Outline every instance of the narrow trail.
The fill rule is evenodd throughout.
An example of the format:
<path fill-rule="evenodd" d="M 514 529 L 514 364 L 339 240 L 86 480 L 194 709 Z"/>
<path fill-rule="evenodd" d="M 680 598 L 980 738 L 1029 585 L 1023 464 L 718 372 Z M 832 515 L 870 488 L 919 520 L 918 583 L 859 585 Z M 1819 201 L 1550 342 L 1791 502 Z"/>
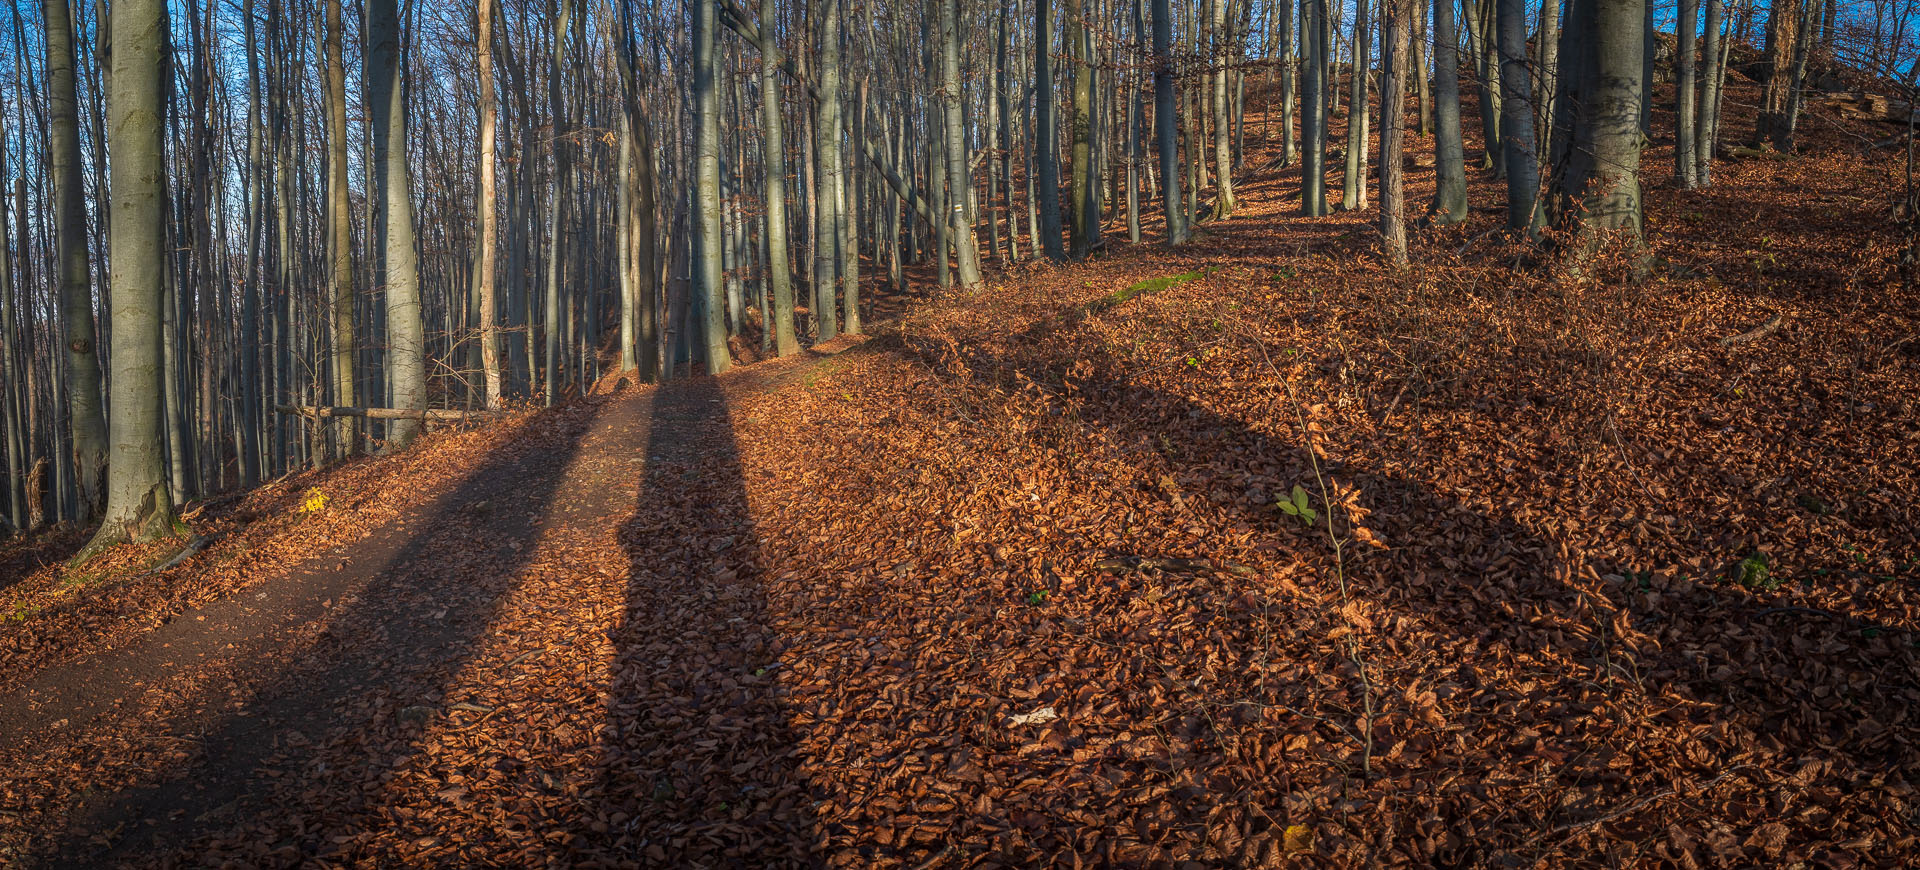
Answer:
<path fill-rule="evenodd" d="M 280 784 L 328 774 L 387 779 L 438 752 L 429 735 L 503 714 L 503 707 L 454 696 L 463 674 L 505 660 L 507 670 L 553 652 L 554 644 L 505 654 L 514 640 L 498 633 L 532 613 L 568 604 L 550 594 L 556 583 L 626 599 L 625 616 L 577 626 L 580 632 L 643 640 L 670 628 L 642 621 L 660 613 L 709 642 L 743 634 L 726 623 L 698 624 L 699 611 L 651 583 L 658 571 L 672 581 L 730 554 L 711 548 L 722 539 L 746 554 L 745 505 L 725 396 L 774 391 L 860 339 L 847 338 L 805 355 L 580 403 L 432 498 L 423 511 L 391 521 L 349 551 L 325 552 L 156 629 L 132 643 L 46 670 L 0 701 L 0 750 L 14 756 L 64 752 L 83 762 L 131 745 L 173 744 L 164 769 L 120 770 L 104 782 L 78 777 L 67 791 L 67 834 L 23 855 L 0 855 L 0 862 L 76 866 L 152 859 L 265 815 L 317 821 L 299 843 L 262 844 L 286 861 L 339 848 L 380 814 L 377 787 L 342 796 L 287 792 Z M 719 474 L 736 505 L 689 499 L 677 483 L 696 474 Z M 664 659 L 650 666 L 637 659 L 617 663 L 627 671 L 673 670 Z M 520 770 L 531 785 L 543 788 L 557 771 Z M 704 608 L 716 621 L 738 617 Z"/>

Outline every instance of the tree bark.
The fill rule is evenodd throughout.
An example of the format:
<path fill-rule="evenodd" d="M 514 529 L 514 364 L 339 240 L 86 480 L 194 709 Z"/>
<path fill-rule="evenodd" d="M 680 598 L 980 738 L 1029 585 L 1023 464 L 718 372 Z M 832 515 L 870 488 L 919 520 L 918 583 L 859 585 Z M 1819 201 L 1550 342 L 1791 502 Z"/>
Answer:
<path fill-rule="evenodd" d="M 165 54 L 168 45 L 167 0 L 114 0 L 110 23 L 114 36 L 108 142 L 113 223 L 109 255 L 113 315 L 115 319 L 110 357 L 114 368 L 106 510 L 100 527 L 82 555 L 124 540 L 146 540 L 172 533 L 172 499 L 164 466 L 164 431 L 158 398 L 161 394 L 163 281 L 169 260 L 164 241 L 166 163 L 163 138 Z"/>
<path fill-rule="evenodd" d="M 1304 71 L 1301 129 L 1303 151 L 1302 214 L 1311 218 L 1330 213 L 1326 199 L 1325 166 L 1327 131 L 1326 98 L 1329 90 L 1325 75 L 1327 69 L 1326 0 L 1301 0 L 1300 40 L 1302 45 L 1302 64 Z"/>
<path fill-rule="evenodd" d="M 499 407 L 503 390 L 503 370 L 498 329 L 496 281 L 497 232 L 496 201 L 496 156 L 497 112 L 492 65 L 493 23 L 498 0 L 476 0 L 476 78 L 479 107 L 478 180 L 476 195 L 477 233 L 474 268 L 477 291 L 478 337 L 484 382 L 484 407 L 490 409 Z M 341 404 L 352 404 L 350 397 Z"/>
<path fill-rule="evenodd" d="M 44 0 L 49 126 L 48 153 L 53 185 L 58 277 L 66 330 L 67 380 L 71 445 L 80 520 L 89 520 L 100 511 L 108 456 L 107 429 L 101 402 L 101 371 L 96 349 L 79 136 L 79 121 L 73 29 L 68 0 Z"/>
<path fill-rule="evenodd" d="M 701 310 L 699 325 L 709 374 L 721 374 L 731 366 L 725 323 L 725 290 L 722 272 L 723 236 L 720 167 L 719 103 L 715 53 L 717 10 L 714 0 L 696 0 L 691 4 L 692 30 L 694 152 L 692 261 L 693 295 Z M 830 241 L 821 247 L 831 251 Z M 832 238 L 829 224 L 827 238 Z"/>
<path fill-rule="evenodd" d="M 1675 70 L 1676 94 L 1675 129 L 1676 144 L 1674 152 L 1676 180 L 1682 189 L 1697 188 L 1697 163 L 1695 135 L 1697 131 L 1694 52 L 1695 44 L 1695 28 L 1699 16 L 1698 0 L 1677 0 Z"/>
<path fill-rule="evenodd" d="M 1434 147 L 1435 151 L 1436 192 L 1427 212 L 1428 222 L 1444 225 L 1465 221 L 1469 216 L 1465 180 L 1465 168 L 1460 115 L 1458 35 L 1455 13 L 1455 0 L 1433 0 L 1435 119 Z"/>
<path fill-rule="evenodd" d="M 1228 28 L 1229 0 L 1207 0 L 1211 7 L 1211 19 L 1209 29 L 1213 44 L 1211 60 L 1215 67 L 1212 79 L 1215 167 L 1218 191 L 1211 216 L 1215 221 L 1229 217 L 1237 208 L 1232 179 L 1233 164 L 1230 134 L 1231 123 L 1228 98 L 1228 63 L 1232 38 Z"/>
<path fill-rule="evenodd" d="M 1527 0 L 1497 0 L 1497 31 L 1502 114 L 1501 129 L 1508 197 L 1507 228 L 1513 232 L 1531 236 L 1534 228 L 1539 182 L 1527 45 Z"/>
<path fill-rule="evenodd" d="M 1727 41 L 1724 32 L 1725 5 L 1723 0 L 1706 0 L 1705 26 L 1701 53 L 1706 65 L 1701 76 L 1701 94 L 1697 108 L 1694 147 L 1695 168 L 1693 178 L 1696 187 L 1705 187 L 1711 183 L 1713 161 L 1717 147 L 1717 133 L 1722 86 L 1724 79 Z"/>
<path fill-rule="evenodd" d="M 1371 43 L 1370 32 L 1371 17 L 1367 0 L 1355 0 L 1355 9 L 1349 83 L 1350 94 L 1342 190 L 1342 209 L 1348 211 L 1365 208 L 1367 204 L 1367 168 L 1366 157 L 1369 134 L 1369 105 L 1367 84 L 1370 72 L 1369 48 Z"/>
<path fill-rule="evenodd" d="M 1642 88 L 1644 24 L 1640 0 L 1571 0 L 1561 45 L 1563 94 L 1557 100 L 1567 124 L 1556 123 L 1555 166 L 1559 212 L 1574 238 L 1573 258 L 1578 261 L 1596 248 L 1606 236 L 1626 234 L 1636 247 L 1641 235 L 1641 193 L 1637 175 L 1640 157 L 1639 107 Z"/>
<path fill-rule="evenodd" d="M 1390 266 L 1398 270 L 1407 266 L 1403 156 L 1406 133 L 1404 95 L 1409 67 L 1409 43 L 1417 0 L 1382 0 L 1386 5 L 1384 20 L 1387 31 L 1383 36 L 1383 46 L 1386 53 L 1385 73 L 1381 89 L 1381 123 L 1380 190 L 1381 233 Z"/>
<path fill-rule="evenodd" d="M 939 7 L 940 30 L 941 100 L 944 110 L 944 122 L 941 135 L 945 138 L 943 153 L 949 190 L 951 234 L 956 247 L 957 279 L 962 287 L 976 287 L 982 280 L 977 243 L 967 208 L 968 193 L 971 189 L 960 78 L 960 61 L 961 35 L 959 30 L 957 0 L 933 0 Z"/>
<path fill-rule="evenodd" d="M 1804 0 L 1775 0 L 1769 7 L 1763 63 L 1767 71 L 1760 110 L 1756 123 L 1756 137 L 1783 152 L 1792 150 L 1791 105 L 1799 84 L 1794 75 Z"/>
<path fill-rule="evenodd" d="M 1094 163 L 1095 155 L 1093 103 L 1094 99 L 1094 72 L 1091 61 L 1090 37 L 1081 0 L 1066 0 L 1067 36 L 1070 56 L 1073 60 L 1072 105 L 1069 125 L 1072 162 L 1069 189 L 1070 229 L 1070 258 L 1083 261 L 1090 254 L 1099 236 L 1099 196 Z"/>
<path fill-rule="evenodd" d="M 824 342 L 837 336 L 839 327 L 836 305 L 839 259 L 836 243 L 838 220 L 834 211 L 839 199 L 836 192 L 840 186 L 840 168 L 839 147 L 841 68 L 838 23 L 840 0 L 825 0 L 808 11 L 814 16 L 814 34 L 818 55 L 818 92 L 812 117 L 814 162 L 813 231 L 811 238 L 813 249 L 813 313 L 816 326 L 816 342 Z"/>
<path fill-rule="evenodd" d="M 355 340 L 351 216 L 348 181 L 346 103 L 341 0 L 325 0 L 325 76 L 328 142 L 327 193 L 329 292 L 332 321 L 332 371 L 335 401 L 346 406 L 357 403 L 355 364 L 357 349 Z M 357 425 L 351 421 L 340 421 L 336 430 L 344 456 L 358 453 Z M 482 116 L 482 138 L 489 136 L 488 120 Z M 485 37 L 481 37 L 480 57 L 488 57 Z M 489 93 L 482 95 L 482 106 L 491 107 Z M 481 12 L 483 22 L 490 20 L 490 10 Z M 480 0 L 484 8 L 493 0 Z M 491 140 L 483 143 L 483 155 Z M 490 155 L 482 158 L 489 165 Z"/>
<path fill-rule="evenodd" d="M 760 22 L 762 38 L 760 75 L 763 125 L 764 194 L 766 198 L 766 242 L 768 250 L 768 274 L 773 300 L 773 334 L 776 355 L 789 356 L 799 351 L 794 328 L 795 304 L 786 220 L 784 120 L 779 101 L 780 89 L 775 75 L 779 58 L 769 51 L 777 12 L 775 0 L 762 0 Z"/>
<path fill-rule="evenodd" d="M 381 193 L 382 223 L 385 233 L 386 310 L 391 406 L 414 411 L 425 408 L 426 388 L 424 327 L 407 148 L 407 118 L 399 23 L 395 0 L 367 0 L 367 72 L 369 112 Z M 388 430 L 388 441 L 393 448 L 405 447 L 421 431 L 417 420 L 396 420 Z"/>
<path fill-rule="evenodd" d="M 1061 262 L 1067 258 L 1061 242 L 1061 220 L 1059 202 L 1059 179 L 1054 106 L 1054 88 L 1050 57 L 1053 41 L 1053 17 L 1049 0 L 1035 0 L 1034 58 L 1035 122 L 1031 145 L 1037 172 L 1036 184 L 1039 203 L 1038 226 L 1041 253 L 1050 261 Z"/>

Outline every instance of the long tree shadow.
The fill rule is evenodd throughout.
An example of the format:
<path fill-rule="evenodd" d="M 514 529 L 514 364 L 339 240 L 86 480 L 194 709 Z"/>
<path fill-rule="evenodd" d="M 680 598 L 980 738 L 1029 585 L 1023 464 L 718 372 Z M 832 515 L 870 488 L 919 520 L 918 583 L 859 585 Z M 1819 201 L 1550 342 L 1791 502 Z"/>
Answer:
<path fill-rule="evenodd" d="M 1329 611 L 1293 606 L 1288 617 L 1314 625 L 1293 654 L 1342 670 L 1346 689 L 1322 694 L 1304 672 L 1291 685 L 1260 678 L 1260 663 L 1249 660 L 1245 684 L 1216 691 L 1256 710 L 1321 710 L 1347 722 L 1363 716 L 1376 724 L 1366 738 L 1320 721 L 1328 740 L 1366 745 L 1375 782 L 1393 783 L 1381 802 L 1435 817 L 1458 835 L 1427 838 L 1420 861 L 1459 866 L 1516 858 L 1542 859 L 1580 834 L 1666 839 L 1672 818 L 1658 799 L 1736 774 L 1749 782 L 1716 797 L 1717 816 L 1685 815 L 1694 839 L 1717 836 L 1702 823 L 1732 824 L 1741 840 L 1765 824 L 1784 822 L 1787 841 L 1827 841 L 1826 820 L 1867 809 L 1844 795 L 1861 790 L 1894 794 L 1910 785 L 1920 754 L 1905 738 L 1917 724 L 1906 700 L 1920 693 L 1920 659 L 1911 629 L 1844 614 L 1772 606 L 1710 565 L 1688 575 L 1642 569 L 1681 562 L 1681 554 L 1626 548 L 1585 553 L 1505 512 L 1491 512 L 1364 460 L 1321 460 L 1317 472 L 1343 482 L 1387 549 L 1350 544 L 1343 570 L 1357 597 L 1385 609 L 1360 612 L 1360 622 L 1375 625 L 1370 714 L 1363 712 L 1361 679 L 1323 639 L 1355 628 Z M 1332 574 L 1325 540 L 1248 490 L 1278 494 L 1303 481 L 1322 512 L 1311 456 L 1293 437 L 1285 400 L 1244 402 L 1229 410 L 1135 381 L 1127 362 L 1071 337 L 1047 350 L 1058 323 L 1042 324 L 997 351 L 946 343 L 908 345 L 934 372 L 1005 396 L 1042 394 L 1054 408 L 1043 425 L 1063 448 L 1086 444 L 1089 431 L 1122 448 L 1143 472 L 1209 528 L 1252 531 L 1241 543 L 1198 542 L 1229 559 L 1269 541 Z M 1177 657 L 1252 656 L 1251 649 L 1187 650 L 1152 666 L 1202 676 Z M 1423 722 L 1422 687 L 1440 689 L 1437 708 L 1457 721 L 1436 731 Z M 1097 619 L 1085 631 L 1096 643 L 1152 656 L 1123 631 L 1104 638 Z M 1817 809 L 1786 820 L 1767 808 L 1769 801 L 1806 801 Z M 1491 778 L 1479 786 L 1437 774 L 1461 767 Z M 1477 745 L 1450 747 L 1461 724 Z M 1136 553 L 1148 559 L 1193 553 Z"/>
<path fill-rule="evenodd" d="M 273 814 L 306 818 L 279 842 L 257 844 L 261 862 L 279 864 L 333 852 L 377 811 L 378 789 L 346 788 L 295 794 L 283 785 L 315 771 L 359 783 L 367 771 L 395 770 L 424 749 L 422 735 L 432 722 L 448 715 L 443 696 L 464 663 L 478 650 L 494 614 L 536 549 L 541 527 L 600 407 L 530 420 L 527 436 L 489 458 L 417 519 L 392 521 L 344 557 L 321 555 L 269 589 L 209 605 L 214 623 L 231 618 L 244 625 L 247 610 L 280 608 L 274 633 L 288 639 L 220 654 L 236 672 L 229 697 L 210 686 L 197 716 L 187 704 L 169 727 L 173 740 L 194 750 L 168 769 L 93 797 L 78 813 L 70 836 L 45 857 L 54 866 L 86 867 L 161 857 L 209 834 Z M 208 623 L 183 618 L 143 641 L 147 654 L 171 658 L 169 637 L 187 637 Z"/>
<path fill-rule="evenodd" d="M 620 532 L 630 563 L 624 618 L 612 632 L 615 652 L 594 804 L 581 840 L 596 859 L 617 866 L 811 866 L 813 850 L 811 800 L 795 771 L 795 746 L 776 677 L 784 647 L 773 628 L 763 585 L 767 572 L 748 503 L 746 482 L 723 388 L 715 378 L 702 377 L 663 384 L 654 395 L 644 472 L 631 519 Z"/>

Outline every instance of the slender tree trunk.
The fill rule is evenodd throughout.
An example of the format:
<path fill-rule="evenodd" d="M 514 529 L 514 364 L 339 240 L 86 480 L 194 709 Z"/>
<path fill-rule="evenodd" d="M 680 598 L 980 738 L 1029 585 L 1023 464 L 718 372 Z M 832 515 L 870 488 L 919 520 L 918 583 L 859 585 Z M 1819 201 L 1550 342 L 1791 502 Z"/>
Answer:
<path fill-rule="evenodd" d="M 693 105 L 695 168 L 693 183 L 693 297 L 701 312 L 699 323 L 709 374 L 726 372 L 731 363 L 725 323 L 725 290 L 722 270 L 723 240 L 720 156 L 719 101 L 715 51 L 717 15 L 714 0 L 695 0 L 690 9 L 693 15 Z M 823 249 L 831 250 L 831 242 L 823 242 Z"/>
<path fill-rule="evenodd" d="M 781 356 L 790 356 L 799 350 L 794 328 L 795 304 L 789 249 L 785 179 L 786 174 L 783 117 L 779 101 L 780 89 L 777 78 L 778 58 L 768 50 L 777 17 L 776 0 L 761 0 L 760 23 L 762 38 L 760 77 L 762 102 L 764 181 L 768 275 L 773 299 L 773 332 L 775 352 Z"/>
<path fill-rule="evenodd" d="M 1410 11 L 1413 17 L 1412 28 L 1409 34 L 1411 52 L 1409 72 L 1417 91 L 1418 101 L 1416 135 L 1423 138 L 1432 135 L 1434 122 L 1432 105 L 1431 78 L 1427 75 L 1429 53 L 1427 49 L 1429 18 L 1426 12 L 1427 4 L 1438 0 L 1419 0 L 1418 4 Z M 1551 4 L 1555 0 L 1542 0 Z"/>
<path fill-rule="evenodd" d="M 1034 58 L 1035 120 L 1031 146 L 1037 173 L 1036 185 L 1039 202 L 1038 227 L 1041 253 L 1050 261 L 1058 262 L 1066 260 L 1066 253 L 1062 246 L 1059 200 L 1058 156 L 1056 140 L 1057 128 L 1054 113 L 1054 88 L 1050 56 L 1053 43 L 1053 17 L 1049 0 L 1035 0 Z"/>
<path fill-rule="evenodd" d="M 842 162 L 839 152 L 841 103 L 840 0 L 824 0 L 809 10 L 816 17 L 814 31 L 818 54 L 818 95 L 813 119 L 815 143 L 815 203 L 813 285 L 817 342 L 825 342 L 837 336 L 839 329 L 836 307 L 836 291 L 840 261 L 835 241 L 838 233 L 838 216 L 834 213 L 842 183 L 840 177 Z"/>
<path fill-rule="evenodd" d="M 164 282 L 169 260 L 163 233 L 165 214 L 164 87 L 168 41 L 167 0 L 114 0 L 110 21 L 114 37 L 108 131 L 113 227 L 109 256 L 114 326 L 110 356 L 113 366 L 107 501 L 102 524 L 83 554 L 126 539 L 144 540 L 172 533 L 172 499 L 164 467 L 164 431 L 160 406 L 162 362 Z"/>
<path fill-rule="evenodd" d="M 1461 222 L 1469 217 L 1465 180 L 1464 150 L 1461 131 L 1457 49 L 1458 34 L 1455 16 L 1455 0 L 1433 0 L 1435 105 L 1436 125 L 1435 138 L 1436 193 L 1426 216 L 1431 223 L 1446 225 Z"/>
<path fill-rule="evenodd" d="M 551 20 L 548 89 L 549 110 L 552 120 L 550 147 L 552 170 L 549 178 L 550 198 L 547 233 L 548 238 L 543 297 L 542 335 L 543 401 L 550 406 L 556 402 L 562 382 L 563 313 L 561 295 L 562 271 L 567 259 L 564 255 L 564 229 L 569 189 L 568 106 L 562 96 L 567 38 L 573 7 L 571 0 L 559 0 L 557 11 L 550 5 Z"/>
<path fill-rule="evenodd" d="M 26 331 L 19 326 L 14 306 L 13 265 L 10 250 L 5 208 L 0 206 L 0 374 L 5 374 L 5 383 L 0 385 L 0 411 L 4 411 L 8 518 L 12 527 L 19 530 L 28 528 L 25 479 L 29 459 L 31 432 L 24 411 L 27 396 L 21 385 L 27 374 L 22 345 Z M 4 148 L 0 148 L 0 178 L 6 177 Z M 6 140 L 4 125 L 0 123 L 0 145 Z"/>
<path fill-rule="evenodd" d="M 1554 101 L 1558 88 L 1557 82 L 1559 61 L 1558 54 L 1561 0 L 1540 0 L 1539 13 L 1539 26 L 1534 41 L 1536 58 L 1533 71 L 1533 108 L 1535 119 L 1535 140 L 1538 163 L 1547 163 L 1552 134 L 1552 123 L 1556 114 Z"/>
<path fill-rule="evenodd" d="M 1130 94 L 1127 98 L 1127 115 L 1126 128 L 1127 144 L 1126 201 L 1129 242 L 1138 245 L 1141 240 L 1141 191 L 1146 105 L 1146 92 L 1138 79 L 1130 79 Z M 1131 0 L 1131 25 L 1135 41 L 1134 50 L 1143 61 L 1152 56 L 1144 9 L 1144 0 Z"/>
<path fill-rule="evenodd" d="M 474 262 L 480 355 L 484 381 L 484 407 L 491 409 L 499 406 L 503 390 L 502 363 L 498 329 L 496 290 L 496 152 L 497 114 L 492 67 L 493 24 L 497 0 L 476 0 L 476 63 L 479 122 L 478 137 L 478 180 L 476 194 L 477 227 L 476 252 Z"/>
<path fill-rule="evenodd" d="M 957 252 L 957 278 L 962 287 L 975 287 L 982 281 L 977 244 L 967 209 L 968 194 L 971 189 L 960 78 L 961 35 L 957 18 L 959 0 L 934 0 L 939 6 L 942 78 L 943 125 L 945 169 L 949 188 L 951 232 Z"/>
<path fill-rule="evenodd" d="M 998 53 L 994 99 L 999 103 L 998 149 L 1007 216 L 1009 259 L 1015 261 L 1020 260 L 1019 237 L 1019 212 L 1013 205 L 1015 187 L 1013 169 L 1014 144 L 1011 105 L 1012 77 L 1009 72 L 1012 61 L 1011 34 L 1012 0 L 1003 0 L 999 18 Z"/>
<path fill-rule="evenodd" d="M 357 351 L 355 338 L 351 220 L 348 181 L 346 105 L 341 0 L 325 0 L 325 85 L 327 97 L 328 167 L 327 207 L 330 298 L 332 317 L 332 369 L 335 405 L 356 406 L 355 359 Z M 334 423 L 343 454 L 350 456 L 358 452 L 357 421 L 343 417 Z M 482 0 L 481 27 L 490 27 L 490 0 Z M 483 35 L 480 44 L 481 65 L 487 64 L 488 49 Z M 483 117 L 483 137 L 489 136 L 488 121 Z M 482 94 L 483 106 L 490 106 L 490 94 Z M 490 172 L 483 167 L 483 179 L 490 179 Z M 490 155 L 483 156 L 483 163 L 490 164 Z"/>
<path fill-rule="evenodd" d="M 1326 27 L 1326 0 L 1301 0 L 1300 36 L 1304 74 L 1301 128 L 1303 149 L 1302 214 L 1309 217 L 1323 216 L 1329 213 L 1326 197 L 1325 165 L 1328 115 L 1326 106 L 1329 89 L 1325 76 L 1328 68 Z"/>
<path fill-rule="evenodd" d="M 1069 187 L 1070 229 L 1070 258 L 1083 261 L 1090 254 L 1099 236 L 1099 216 L 1098 185 L 1095 177 L 1094 108 L 1094 71 L 1091 63 L 1089 39 L 1082 0 L 1066 0 L 1067 39 L 1074 66 L 1072 85 L 1072 105 L 1069 125 L 1072 163 Z"/>
<path fill-rule="evenodd" d="M 1499 178 L 1505 171 L 1501 139 L 1505 132 L 1502 127 L 1504 116 L 1499 78 L 1500 74 L 1493 30 L 1497 0 L 1462 0 L 1462 13 L 1468 29 L 1468 41 L 1476 68 L 1476 83 L 1480 97 L 1479 112 L 1482 123 L 1484 144 L 1483 167 L 1492 169 Z"/>
<path fill-rule="evenodd" d="M 101 371 L 96 349 L 81 160 L 73 26 L 67 0 L 44 0 L 49 132 L 48 154 L 53 184 L 58 275 L 66 332 L 68 405 L 79 519 L 89 520 L 100 511 L 108 453 L 106 422 L 101 404 Z"/>
<path fill-rule="evenodd" d="M 841 136 L 836 143 L 836 150 L 842 158 L 841 184 L 836 190 L 836 237 L 840 260 L 838 273 L 842 307 L 842 333 L 856 335 L 862 332 L 860 307 L 858 252 L 858 164 L 854 149 L 840 147 L 838 141 L 852 142 L 857 131 L 853 122 L 860 115 L 857 109 L 851 113 L 843 111 L 841 118 Z M 979 273 L 979 258 L 975 239 L 971 230 L 973 215 L 970 209 L 961 216 L 969 228 L 965 241 L 975 275 Z"/>
<path fill-rule="evenodd" d="M 1294 131 L 1294 117 L 1300 110 L 1300 60 L 1294 39 L 1294 4 L 1285 0 L 1274 0 L 1282 19 L 1277 36 L 1281 61 L 1281 165 L 1288 168 L 1300 159 L 1300 139 Z"/>
<path fill-rule="evenodd" d="M 1675 146 L 1675 175 L 1680 188 L 1691 189 L 1697 187 L 1697 160 L 1695 152 L 1696 115 L 1695 70 L 1694 52 L 1695 46 L 1695 28 L 1699 16 L 1698 0 L 1677 0 L 1675 70 L 1676 93 Z"/>
<path fill-rule="evenodd" d="M 368 101 L 376 165 L 381 176 L 382 224 L 385 232 L 386 314 L 391 407 L 408 410 L 426 408 L 425 339 L 407 147 L 407 118 L 399 23 L 395 0 L 367 0 L 367 65 Z M 420 431 L 420 420 L 403 419 L 390 422 L 388 440 L 394 448 L 406 446 Z"/>
<path fill-rule="evenodd" d="M 1717 132 L 1722 85 L 1724 77 L 1726 41 L 1723 34 L 1725 9 L 1724 0 L 1706 0 L 1706 12 L 1701 54 L 1707 65 L 1701 77 L 1701 95 L 1697 109 L 1694 143 L 1695 168 L 1693 178 L 1696 186 L 1705 187 L 1711 183 L 1713 158 L 1717 147 Z"/>
<path fill-rule="evenodd" d="M 1367 164 L 1366 160 L 1369 120 L 1369 102 L 1367 96 L 1367 82 L 1370 70 L 1369 46 L 1371 16 L 1367 0 L 1355 0 L 1351 65 L 1349 80 L 1350 97 L 1342 189 L 1342 209 L 1349 211 L 1367 207 Z"/>
<path fill-rule="evenodd" d="M 1219 220 L 1229 217 L 1237 208 L 1232 179 L 1233 163 L 1230 133 L 1231 126 L 1228 81 L 1229 77 L 1228 64 L 1232 39 L 1228 26 L 1229 0 L 1207 0 L 1211 7 L 1211 20 L 1209 29 L 1213 43 L 1212 61 L 1216 68 L 1212 78 L 1214 131 L 1215 173 L 1218 178 L 1218 192 L 1210 219 Z"/>
<path fill-rule="evenodd" d="M 1187 242 L 1187 212 L 1181 201 L 1181 154 L 1175 126 L 1177 111 L 1173 102 L 1173 13 L 1170 0 L 1151 0 L 1154 11 L 1154 139 L 1160 154 L 1160 204 L 1167 220 L 1167 244 L 1173 246 Z"/>
<path fill-rule="evenodd" d="M 1539 184 L 1537 156 L 1534 140 L 1534 123 L 1527 43 L 1527 0 L 1497 0 L 1497 34 L 1503 118 L 1501 124 L 1508 197 L 1507 225 L 1509 230 L 1531 236 L 1534 225 Z"/>
<path fill-rule="evenodd" d="M 1386 53 L 1385 73 L 1381 89 L 1382 116 L 1380 165 L 1381 179 L 1380 217 L 1382 238 L 1390 266 L 1403 270 L 1407 265 L 1403 156 L 1406 133 L 1404 95 L 1409 66 L 1409 43 L 1417 0 L 1382 0 L 1385 4 L 1383 49 Z"/>

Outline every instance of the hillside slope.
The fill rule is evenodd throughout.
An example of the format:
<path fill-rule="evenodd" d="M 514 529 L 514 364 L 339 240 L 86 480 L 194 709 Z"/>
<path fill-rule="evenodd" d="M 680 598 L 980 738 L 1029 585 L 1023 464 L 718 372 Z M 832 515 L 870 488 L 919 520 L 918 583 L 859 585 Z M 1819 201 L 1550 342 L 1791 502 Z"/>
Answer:
<path fill-rule="evenodd" d="M 0 855 L 9 861 L 470 866 L 989 866 L 1088 865 L 1906 866 L 1920 860 L 1913 795 L 1920 674 L 1920 553 L 1913 495 L 1920 462 L 1920 299 L 1897 279 L 1898 239 L 1885 215 L 1899 155 L 1859 146 L 1860 130 L 1810 118 L 1808 155 L 1723 163 L 1710 190 L 1666 191 L 1660 142 L 1646 154 L 1655 274 L 1643 284 L 1551 282 L 1489 232 L 1498 216 L 1418 236 L 1414 270 L 1394 277 L 1377 268 L 1369 213 L 1294 218 L 1297 170 L 1254 172 L 1240 189 L 1244 211 L 1178 251 L 1118 244 L 1087 265 L 1014 270 L 979 291 L 933 297 L 864 344 L 528 416 L 302 483 L 334 493 L 342 508 L 292 519 L 302 488 L 255 496 L 225 542 L 141 589 L 129 610 L 193 623 L 221 593 L 264 594 L 287 577 L 263 557 L 366 531 L 396 548 L 346 558 L 370 584 L 219 675 L 181 674 L 84 723 L 9 735 L 17 761 L 0 775 Z M 149 634 L 121 614 L 113 640 L 91 640 L 50 610 L 11 627 L 10 688 L 134 648 Z M 1200 271 L 1200 277 L 1112 305 L 1097 302 L 1140 281 Z M 1474 202 L 1500 201 L 1482 178 Z"/>

